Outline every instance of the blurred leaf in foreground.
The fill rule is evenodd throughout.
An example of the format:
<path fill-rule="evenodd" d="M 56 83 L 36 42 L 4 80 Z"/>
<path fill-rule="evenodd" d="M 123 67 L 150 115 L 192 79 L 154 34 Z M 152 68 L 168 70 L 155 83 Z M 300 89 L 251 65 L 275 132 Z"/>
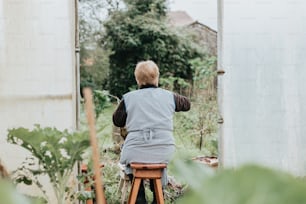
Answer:
<path fill-rule="evenodd" d="M 13 185 L 6 180 L 0 178 L 0 203 L 3 204 L 30 204 L 29 200 L 17 192 Z"/>
<path fill-rule="evenodd" d="M 207 174 L 207 171 L 197 165 L 191 163 L 183 165 L 182 162 L 176 162 L 177 172 L 178 176 L 184 177 L 189 186 L 188 190 L 178 203 L 209 204 L 220 204 L 224 203 L 229 204 L 306 204 L 306 183 L 302 180 L 285 173 L 254 165 L 247 165 L 234 170 L 221 170 L 214 175 Z"/>

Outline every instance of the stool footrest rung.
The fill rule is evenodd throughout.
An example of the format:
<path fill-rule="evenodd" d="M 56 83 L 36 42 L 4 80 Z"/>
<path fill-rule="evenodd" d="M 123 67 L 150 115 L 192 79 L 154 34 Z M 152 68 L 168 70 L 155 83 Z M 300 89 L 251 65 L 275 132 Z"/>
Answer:
<path fill-rule="evenodd" d="M 134 169 L 133 172 L 135 178 L 141 178 L 154 179 L 161 178 L 162 176 L 162 169 L 150 170 L 146 170 Z"/>
<path fill-rule="evenodd" d="M 155 164 L 147 163 L 132 163 L 130 164 L 131 168 L 136 169 L 163 169 L 167 167 L 167 165 L 163 163 L 155 163 L 157 164 L 153 163 Z"/>

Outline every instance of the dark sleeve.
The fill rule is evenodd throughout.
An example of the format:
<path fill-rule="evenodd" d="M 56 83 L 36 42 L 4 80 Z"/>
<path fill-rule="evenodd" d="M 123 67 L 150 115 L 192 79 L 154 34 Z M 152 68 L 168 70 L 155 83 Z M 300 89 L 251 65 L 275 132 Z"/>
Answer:
<path fill-rule="evenodd" d="M 127 114 L 126 111 L 124 100 L 122 100 L 117 108 L 113 114 L 113 122 L 115 126 L 120 127 L 124 127 L 126 123 Z"/>
<path fill-rule="evenodd" d="M 190 106 L 191 106 L 189 99 L 187 97 L 174 93 L 175 109 L 176 112 L 182 111 L 186 111 L 190 110 Z"/>

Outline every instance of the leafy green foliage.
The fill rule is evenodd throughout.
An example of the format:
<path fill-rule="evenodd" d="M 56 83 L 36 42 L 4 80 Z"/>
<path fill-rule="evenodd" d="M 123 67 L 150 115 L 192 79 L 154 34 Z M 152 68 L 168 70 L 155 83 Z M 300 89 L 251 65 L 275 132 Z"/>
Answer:
<path fill-rule="evenodd" d="M 110 72 L 109 89 L 112 94 L 119 96 L 128 91 L 129 87 L 133 86 L 136 82 L 133 75 L 135 66 L 137 62 L 150 59 L 154 61 L 158 64 L 161 73 L 163 77 L 167 77 L 172 76 L 187 79 L 192 79 L 192 72 L 189 60 L 203 55 L 190 40 L 179 35 L 166 24 L 166 7 L 165 0 L 149 0 L 141 1 L 137 1 L 124 1 L 127 5 L 127 9 L 113 12 L 108 21 L 104 24 L 106 34 L 103 40 L 112 52 L 110 55 Z"/>
<path fill-rule="evenodd" d="M 45 127 L 47 128 L 42 128 L 37 124 L 33 130 L 29 130 L 25 128 L 16 128 L 8 130 L 8 142 L 21 146 L 31 152 L 32 156 L 38 160 L 38 165 L 30 158 L 24 161 L 23 165 L 18 169 L 17 173 L 21 173 L 16 179 L 17 182 L 23 182 L 26 184 L 35 184 L 39 186 L 44 193 L 43 187 L 39 182 L 37 176 L 42 175 L 46 175 L 49 177 L 56 195 L 58 203 L 65 203 L 65 200 L 69 198 L 72 192 L 66 190 L 70 188 L 67 184 L 72 174 L 73 169 L 77 161 L 81 161 L 83 152 L 88 148 L 89 144 L 88 137 L 83 133 L 78 132 L 70 133 L 66 130 L 60 131 L 55 128 Z"/>
<path fill-rule="evenodd" d="M 177 92 L 180 94 L 186 95 L 190 96 L 191 92 L 190 94 L 191 85 L 187 81 L 182 78 L 178 77 L 168 76 L 170 77 L 161 77 L 159 81 L 159 83 L 161 87 L 171 91 Z M 185 90 L 189 90 L 188 92 L 184 92 Z"/>
<path fill-rule="evenodd" d="M 187 113 L 176 113 L 174 120 L 174 134 L 176 141 L 177 150 L 186 154 L 190 153 L 194 156 L 201 154 L 207 156 L 218 156 L 218 151 L 217 122 L 218 117 L 216 105 L 216 101 L 212 100 L 208 100 L 205 104 L 192 103 L 191 110 Z"/>
<path fill-rule="evenodd" d="M 193 72 L 193 86 L 194 90 L 201 89 L 207 89 L 212 88 L 208 86 L 213 82 L 214 84 L 214 80 L 217 75 L 216 72 L 216 64 L 217 58 L 213 56 L 207 56 L 204 58 L 197 58 L 193 59 L 190 61 L 192 70 Z"/>
<path fill-rule="evenodd" d="M 219 203 L 236 204 L 297 204 L 306 203 L 306 196 L 305 192 L 306 188 L 306 183 L 303 181 L 285 173 L 254 165 L 247 165 L 234 170 L 222 170 L 214 175 L 202 166 L 191 162 L 185 163 L 181 161 L 176 161 L 176 165 L 177 175 L 185 180 L 189 185 L 189 191 L 180 199 L 178 203 L 209 204 L 221 204 Z"/>
<path fill-rule="evenodd" d="M 109 70 L 109 50 L 102 47 L 99 42 L 102 37 L 104 32 L 103 27 L 103 22 L 106 17 L 111 10 L 116 10 L 119 5 L 119 0 L 80 0 L 78 10 L 80 38 L 80 79 L 81 89 L 84 87 L 91 87 L 94 89 L 102 90 L 106 88 Z"/>
<path fill-rule="evenodd" d="M 155 18 L 161 20 L 166 16 L 167 7 L 166 6 L 166 1 L 164 0 L 123 0 L 127 6 L 128 8 L 128 13 L 129 11 L 131 15 L 143 15 L 147 13 L 150 13 L 154 19 Z M 134 12 L 136 13 L 131 13 Z"/>
<path fill-rule="evenodd" d="M 80 62 L 80 88 L 86 87 L 90 87 L 96 90 L 101 90 L 105 88 L 107 83 L 109 72 L 109 51 L 102 48 L 98 46 L 93 49 L 94 48 L 86 48 L 83 43 L 81 46 L 80 57 L 81 57 Z"/>
<path fill-rule="evenodd" d="M 110 106 L 110 100 L 108 91 L 94 90 L 93 92 L 95 108 L 95 114 L 96 120 L 105 108 Z"/>
<path fill-rule="evenodd" d="M 217 127 L 218 129 L 218 115 L 216 91 L 214 84 L 216 75 L 215 67 L 216 59 L 215 57 L 206 57 L 202 58 L 196 58 L 190 61 L 193 72 L 192 98 L 191 109 L 188 113 L 176 113 L 174 120 L 175 124 L 174 133 L 177 139 L 177 147 L 182 149 L 182 151 L 189 151 L 190 146 L 198 148 L 205 156 L 217 156 L 218 154 Z M 187 145 L 188 149 L 184 147 Z"/>

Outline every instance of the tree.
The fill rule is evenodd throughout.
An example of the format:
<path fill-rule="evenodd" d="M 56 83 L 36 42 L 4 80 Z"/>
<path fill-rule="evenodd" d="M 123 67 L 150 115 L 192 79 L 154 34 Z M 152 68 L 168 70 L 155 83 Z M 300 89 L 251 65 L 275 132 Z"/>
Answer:
<path fill-rule="evenodd" d="M 108 78 L 109 66 L 109 50 L 104 48 L 101 44 L 99 44 L 104 32 L 103 26 L 103 22 L 106 17 L 110 13 L 114 10 L 118 9 L 119 5 L 119 0 L 80 0 L 78 12 L 80 32 L 80 45 L 81 49 L 80 54 L 80 72 L 81 88 L 85 86 L 89 86 L 94 89 L 98 89 L 100 90 L 105 89 L 105 85 Z"/>
<path fill-rule="evenodd" d="M 112 12 L 108 20 L 104 23 L 105 29 L 105 35 L 102 41 L 111 51 L 109 59 L 110 64 L 109 87 L 110 92 L 114 95 L 120 96 L 136 84 L 133 73 L 136 63 L 140 61 L 150 59 L 156 62 L 159 66 L 162 77 L 167 77 L 172 76 L 192 80 L 192 72 L 189 60 L 203 55 L 191 41 L 176 32 L 167 25 L 166 16 L 167 11 L 166 0 L 124 0 L 126 7 L 122 9 Z"/>
<path fill-rule="evenodd" d="M 81 88 L 86 87 L 91 87 L 95 90 L 103 90 L 106 85 L 108 79 L 109 69 L 109 51 L 102 48 L 100 47 L 102 46 L 97 46 L 93 48 L 86 48 L 84 44 L 81 45 L 81 50 L 80 54 L 81 58 L 80 62 Z"/>

